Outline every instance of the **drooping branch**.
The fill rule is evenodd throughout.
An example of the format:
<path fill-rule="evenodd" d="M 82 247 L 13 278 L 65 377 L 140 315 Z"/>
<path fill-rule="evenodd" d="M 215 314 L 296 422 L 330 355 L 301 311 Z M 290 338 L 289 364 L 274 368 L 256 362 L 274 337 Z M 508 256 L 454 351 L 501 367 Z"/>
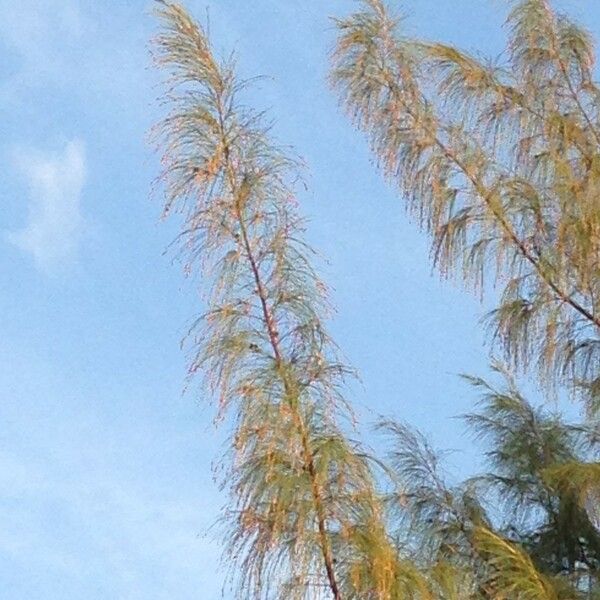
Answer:
<path fill-rule="evenodd" d="M 285 367 L 284 357 L 280 348 L 278 325 L 271 309 L 268 304 L 268 293 L 261 276 L 260 270 L 251 245 L 243 214 L 243 195 L 237 186 L 227 140 L 227 133 L 224 128 L 224 115 L 219 111 L 220 134 L 224 142 L 224 160 L 232 196 L 235 198 L 235 212 L 241 236 L 240 242 L 252 273 L 256 287 L 256 293 L 259 297 L 264 325 L 268 333 L 269 342 L 273 351 L 276 366 L 282 381 L 285 398 L 288 402 L 301 439 L 303 458 L 304 463 L 303 467 L 309 475 L 319 534 L 320 547 L 322 554 L 328 582 L 334 600 L 342 599 L 334 567 L 334 559 L 328 533 L 323 495 L 313 459 L 313 451 L 302 414 L 298 409 L 296 399 L 297 392 L 289 380 Z M 222 102 L 219 98 L 218 105 L 222 107 Z"/>
<path fill-rule="evenodd" d="M 352 417 L 339 393 L 349 369 L 340 362 L 322 323 L 327 311 L 326 291 L 310 264 L 310 250 L 302 240 L 302 222 L 296 213 L 294 185 L 300 177 L 297 161 L 273 142 L 261 115 L 243 106 L 239 98 L 245 84 L 235 77 L 234 61 L 219 62 L 214 58 L 205 33 L 178 4 L 164 3 L 159 13 L 164 28 L 154 43 L 156 63 L 171 74 L 168 102 L 172 110 L 155 132 L 164 157 L 162 181 L 166 196 L 166 211 L 183 213 L 184 225 L 179 241 L 188 272 L 202 269 L 209 311 L 192 326 L 189 339 L 191 349 L 190 376 L 201 370 L 219 399 L 221 415 L 231 414 L 233 425 L 229 466 L 224 483 L 230 494 L 228 550 L 241 597 L 313 599 L 325 588 L 334 600 L 372 597 L 391 600 L 403 566 L 383 524 L 383 513 L 371 470 L 364 453 L 344 435 L 338 423 Z"/>
<path fill-rule="evenodd" d="M 332 83 L 358 128 L 366 133 L 385 175 L 400 188 L 410 209 L 432 236 L 432 256 L 444 276 L 460 265 L 463 277 L 482 289 L 485 275 L 495 272 L 494 280 L 503 284 L 501 303 L 491 316 L 496 334 L 508 358 L 517 369 L 536 362 L 542 379 L 550 389 L 566 382 L 570 389 L 583 389 L 592 406 L 600 374 L 600 317 L 597 304 L 600 291 L 600 213 L 597 200 L 600 187 L 600 146 L 588 123 L 595 120 L 587 108 L 600 101 L 600 94 L 588 76 L 593 60 L 587 37 L 565 21 L 556 22 L 542 0 L 528 0 L 518 3 L 511 16 L 510 66 L 503 68 L 487 65 L 453 47 L 404 38 L 381 0 L 363 0 L 363 10 L 337 22 L 339 35 L 333 57 Z M 555 49 L 561 28 L 572 32 Z M 580 72 L 578 88 L 573 85 L 573 72 Z"/>

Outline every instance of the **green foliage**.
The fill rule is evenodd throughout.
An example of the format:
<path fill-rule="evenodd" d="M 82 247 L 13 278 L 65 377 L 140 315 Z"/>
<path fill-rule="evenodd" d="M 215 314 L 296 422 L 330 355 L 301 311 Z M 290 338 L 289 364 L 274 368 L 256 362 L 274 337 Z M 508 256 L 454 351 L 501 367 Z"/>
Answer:
<path fill-rule="evenodd" d="M 488 289 L 487 278 L 500 289 L 500 304 L 488 317 L 492 332 L 511 368 L 526 371 L 534 365 L 544 390 L 555 393 L 561 386 L 582 394 L 591 415 L 597 411 L 600 386 L 600 187 L 600 89 L 593 80 L 594 56 L 591 36 L 564 16 L 556 13 L 547 0 L 515 1 L 508 18 L 507 64 L 497 66 L 447 45 L 411 39 L 402 34 L 402 21 L 392 16 L 382 0 L 362 0 L 359 12 L 336 22 L 339 37 L 333 54 L 332 83 L 356 126 L 367 134 L 381 170 L 406 199 L 408 208 L 432 238 L 432 257 L 444 277 L 456 272 L 481 291 Z M 558 597 L 562 594 L 541 572 L 561 577 L 561 583 L 589 595 L 598 584 L 599 538 L 597 507 L 599 488 L 596 424 L 568 425 L 557 416 L 532 407 L 521 395 L 507 372 L 507 386 L 498 391 L 479 378 L 468 378 L 483 394 L 479 411 L 466 417 L 466 422 L 487 445 L 490 472 L 459 485 L 449 486 L 439 472 L 439 458 L 421 437 L 404 426 L 388 425 L 396 440 L 392 458 L 399 485 L 400 524 L 411 547 L 421 549 L 424 557 L 439 557 L 472 570 L 487 595 L 525 598 Z"/>
<path fill-rule="evenodd" d="M 509 17 L 508 64 L 499 67 L 443 44 L 411 40 L 403 35 L 399 20 L 392 18 L 381 0 L 362 0 L 362 11 L 336 22 L 339 34 L 333 58 L 332 82 L 357 127 L 366 133 L 382 170 L 406 198 L 408 207 L 432 237 L 432 257 L 444 276 L 457 271 L 477 287 L 483 288 L 488 277 L 501 288 L 501 303 L 491 316 L 492 329 L 509 362 L 517 369 L 537 365 L 542 383 L 550 391 L 563 384 L 584 392 L 594 410 L 600 371 L 600 314 L 598 310 L 600 268 L 600 90 L 592 80 L 593 50 L 589 35 L 566 18 L 555 14 L 545 0 L 517 1 Z"/>
<path fill-rule="evenodd" d="M 168 74 L 164 103 L 169 113 L 154 131 L 164 167 L 159 179 L 165 194 L 164 215 L 178 214 L 182 229 L 176 244 L 188 273 L 201 272 L 207 310 L 190 328 L 187 340 L 190 379 L 200 372 L 230 430 L 222 480 L 230 501 L 224 511 L 226 561 L 237 597 L 262 599 L 409 600 L 555 600 L 597 597 L 600 586 L 600 480 L 598 423 L 569 424 L 558 415 L 528 403 L 505 368 L 494 367 L 506 380 L 499 389 L 478 378 L 466 377 L 481 395 L 477 410 L 465 417 L 466 424 L 486 447 L 487 471 L 464 482 L 454 482 L 444 471 L 442 458 L 420 433 L 401 423 L 386 420 L 378 427 L 392 442 L 385 460 L 373 459 L 348 433 L 354 417 L 343 396 L 348 369 L 324 327 L 329 311 L 326 288 L 316 275 L 294 193 L 303 176 L 300 160 L 273 140 L 265 116 L 242 103 L 249 82 L 237 78 L 234 58 L 216 59 L 205 31 L 176 3 L 159 1 L 161 29 L 153 44 L 155 63 Z M 432 257 L 445 276 L 457 270 L 478 288 L 485 288 L 488 274 L 501 288 L 500 304 L 490 319 L 511 368 L 535 366 L 546 391 L 564 385 L 583 392 L 591 415 L 600 396 L 600 193 L 600 91 L 592 81 L 593 55 L 590 37 L 542 0 L 517 1 L 509 17 L 509 63 L 501 69 L 451 47 L 407 39 L 380 0 L 363 0 L 360 12 L 337 22 L 339 33 L 331 79 L 358 127 L 367 133 L 381 167 L 408 200 L 408 207 L 432 236 Z"/>
<path fill-rule="evenodd" d="M 596 493 L 600 488 L 600 463 L 597 462 L 591 463 L 573 461 L 562 464 L 554 465 L 544 470 L 543 473 L 545 481 L 554 489 L 556 489 L 559 493 L 572 495 L 579 499 L 581 505 L 585 507 L 590 499 L 590 495 Z M 592 498 L 596 503 L 598 498 Z"/>
<path fill-rule="evenodd" d="M 395 509 L 397 537 L 424 570 L 439 562 L 469 573 L 476 587 L 485 597 L 564 598 L 564 590 L 589 592 L 600 584 L 600 533 L 597 509 L 598 488 L 598 442 L 596 428 L 565 422 L 560 416 L 532 406 L 522 396 L 509 376 L 503 372 L 507 384 L 497 389 L 479 378 L 467 378 L 480 394 L 479 410 L 463 417 L 477 439 L 486 444 L 487 471 L 461 483 L 451 485 L 443 472 L 443 456 L 433 450 L 423 436 L 402 424 L 385 422 L 383 426 L 391 435 L 390 468 L 397 490 L 390 495 L 390 502 Z"/>
<path fill-rule="evenodd" d="M 160 178 L 166 194 L 165 213 L 181 213 L 183 223 L 178 242 L 188 271 L 203 270 L 203 288 L 208 294 L 208 311 L 191 328 L 188 340 L 191 352 L 190 376 L 201 370 L 217 398 L 220 416 L 231 415 L 232 431 L 228 465 L 222 482 L 232 498 L 224 519 L 229 527 L 227 560 L 241 597 L 270 598 L 316 598 L 328 587 L 333 598 L 367 598 L 395 597 L 391 591 L 404 574 L 381 520 L 381 511 L 369 464 L 360 449 L 343 434 L 338 424 L 352 419 L 340 393 L 348 368 L 341 363 L 322 323 L 327 307 L 325 286 L 318 280 L 310 261 L 312 253 L 303 240 L 302 219 L 297 215 L 294 187 L 300 179 L 298 161 L 271 140 L 263 115 L 244 106 L 239 97 L 248 83 L 236 78 L 233 58 L 220 63 L 214 57 L 205 33 L 178 4 L 164 3 L 158 12 L 163 27 L 153 46 L 156 63 L 170 74 L 166 103 L 171 111 L 154 132 L 163 154 L 164 170 Z"/>
<path fill-rule="evenodd" d="M 397 535 L 409 552 L 423 565 L 429 567 L 440 562 L 450 561 L 454 565 L 473 569 L 475 558 L 470 538 L 475 527 L 488 523 L 488 519 L 469 481 L 463 486 L 449 485 L 442 471 L 442 456 L 433 450 L 423 435 L 400 423 L 391 421 L 382 423 L 380 427 L 387 433 L 391 442 L 391 449 L 387 458 L 392 479 L 397 484 L 389 499 L 395 515 Z"/>
<path fill-rule="evenodd" d="M 558 485 L 552 479 L 566 467 L 583 462 L 597 455 L 597 445 L 594 433 L 583 426 L 565 423 L 559 416 L 532 407 L 522 396 L 508 375 L 506 388 L 497 390 L 481 380 L 470 379 L 482 392 L 479 411 L 466 417 L 467 422 L 478 438 L 487 442 L 492 447 L 486 454 L 491 472 L 477 478 L 488 497 L 488 502 L 501 511 L 499 516 L 501 528 L 508 536 L 522 544 L 541 569 L 552 574 L 566 575 L 570 578 L 597 576 L 600 565 L 600 533 L 592 522 L 589 514 L 572 489 Z"/>
<path fill-rule="evenodd" d="M 560 596 L 557 590 L 549 579 L 538 572 L 527 554 L 494 533 L 484 528 L 477 528 L 474 533 L 474 543 L 478 550 L 484 557 L 490 568 L 491 573 L 487 585 L 495 597 L 519 600 L 557 600 Z"/>

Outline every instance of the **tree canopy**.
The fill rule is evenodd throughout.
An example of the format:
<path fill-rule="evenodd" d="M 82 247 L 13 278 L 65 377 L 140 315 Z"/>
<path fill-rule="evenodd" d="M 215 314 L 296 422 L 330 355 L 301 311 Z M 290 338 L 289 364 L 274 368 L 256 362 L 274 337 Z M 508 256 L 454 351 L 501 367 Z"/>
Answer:
<path fill-rule="evenodd" d="M 600 207 L 597 201 L 600 177 L 600 90 L 593 80 L 594 55 L 590 36 L 565 16 L 556 14 L 546 0 L 516 1 L 507 19 L 508 39 L 506 65 L 483 61 L 454 47 L 407 38 L 398 19 L 392 17 L 381 0 L 365 0 L 360 11 L 336 22 L 339 33 L 333 59 L 332 82 L 355 125 L 367 135 L 381 169 L 406 199 L 408 209 L 432 236 L 432 258 L 444 276 L 454 272 L 481 289 L 489 278 L 502 291 L 498 308 L 489 316 L 494 335 L 510 364 L 518 369 L 536 366 L 546 390 L 565 385 L 584 394 L 592 410 L 596 410 L 600 353 L 599 279 Z"/>
<path fill-rule="evenodd" d="M 444 474 L 443 456 L 407 424 L 388 419 L 376 427 L 389 441 L 389 454 L 375 458 L 356 438 L 352 410 L 345 399 L 345 381 L 354 372 L 342 362 L 325 326 L 329 313 L 326 285 L 317 276 L 296 195 L 305 168 L 293 153 L 274 139 L 266 116 L 243 103 L 248 82 L 238 77 L 234 58 L 217 59 L 205 30 L 177 3 L 161 2 L 157 12 L 162 28 L 153 43 L 155 64 L 167 73 L 165 100 L 168 113 L 153 133 L 162 154 L 165 215 L 178 214 L 182 228 L 176 244 L 189 272 L 201 272 L 207 310 L 188 332 L 189 376 L 202 373 L 230 433 L 221 481 L 230 498 L 222 519 L 227 532 L 225 557 L 237 597 L 355 600 L 571 599 L 599 597 L 600 533 L 597 411 L 600 406 L 600 90 L 593 80 L 594 57 L 591 36 L 544 0 L 516 1 L 508 18 L 507 64 L 488 63 L 448 45 L 409 39 L 381 0 L 362 0 L 358 12 L 336 21 L 337 41 L 332 56 L 331 83 L 358 129 L 367 134 L 378 164 L 432 239 L 432 258 L 444 277 L 456 273 L 485 293 L 493 293 L 487 279 L 499 289 L 499 304 L 489 317 L 494 346 L 501 349 L 506 365 L 493 363 L 498 386 L 475 376 L 466 378 L 481 397 L 464 424 L 485 447 L 488 470 L 458 484 Z M 526 400 L 512 376 L 533 372 L 549 398 L 565 389 L 584 401 L 588 417 L 581 423 L 567 422 L 559 413 Z"/>

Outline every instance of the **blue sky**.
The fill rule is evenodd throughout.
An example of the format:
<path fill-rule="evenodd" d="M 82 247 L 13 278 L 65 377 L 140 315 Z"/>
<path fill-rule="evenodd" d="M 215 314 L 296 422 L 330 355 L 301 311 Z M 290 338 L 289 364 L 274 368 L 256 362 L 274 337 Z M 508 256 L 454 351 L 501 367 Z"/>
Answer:
<path fill-rule="evenodd" d="M 0 105 L 2 177 L 0 223 L 0 269 L 4 282 L 0 299 L 0 597 L 8 599 L 164 600 L 220 598 L 219 542 L 209 530 L 224 500 L 212 478 L 211 464 L 219 455 L 223 439 L 212 423 L 213 411 L 198 385 L 182 396 L 186 363 L 178 344 L 188 321 L 202 310 L 197 279 L 185 281 L 179 266 L 162 253 L 175 234 L 177 223 L 159 223 L 160 197 L 150 198 L 150 185 L 159 165 L 146 140 L 147 129 L 159 118 L 157 76 L 149 67 L 147 41 L 154 29 L 150 1 L 0 0 Z M 220 50 L 238 49 L 242 75 L 268 74 L 254 95 L 259 106 L 271 109 L 278 138 L 294 145 L 310 166 L 310 190 L 300 197 L 310 219 L 309 239 L 329 261 L 322 269 L 339 310 L 330 330 L 363 380 L 348 393 L 365 423 L 382 413 L 405 419 L 427 431 L 438 446 L 458 449 L 450 461 L 461 472 L 468 472 L 479 457 L 453 417 L 471 408 L 473 397 L 456 378 L 458 371 L 485 373 L 488 357 L 478 322 L 486 307 L 456 284 L 439 282 L 431 273 L 426 240 L 405 217 L 400 200 L 381 180 L 371 164 L 365 143 L 341 114 L 326 82 L 326 57 L 334 34 L 329 16 L 346 14 L 354 4 L 349 0 L 218 0 L 191 0 L 186 4 L 201 19 L 209 12 L 213 39 Z M 506 8 L 505 0 L 403 0 L 409 31 L 495 56 L 502 50 L 501 20 Z M 600 36 L 600 9 L 595 0 L 561 1 Z"/>

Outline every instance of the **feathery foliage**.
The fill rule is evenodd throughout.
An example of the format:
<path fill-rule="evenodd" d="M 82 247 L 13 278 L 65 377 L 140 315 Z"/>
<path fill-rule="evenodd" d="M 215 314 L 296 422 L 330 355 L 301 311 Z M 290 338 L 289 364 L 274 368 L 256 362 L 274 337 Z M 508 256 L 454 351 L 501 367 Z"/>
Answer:
<path fill-rule="evenodd" d="M 560 416 L 531 406 L 520 393 L 511 378 L 498 367 L 507 384 L 497 389 L 480 378 L 467 378 L 481 395 L 477 411 L 463 417 L 477 439 L 486 444 L 488 471 L 458 484 L 449 484 L 443 468 L 443 456 L 432 449 L 424 437 L 403 424 L 384 423 L 392 441 L 389 462 L 398 491 L 389 497 L 396 514 L 396 536 L 410 552 L 421 569 L 427 570 L 439 562 L 469 574 L 475 591 L 485 598 L 536 598 L 589 597 L 600 585 L 600 533 L 598 517 L 598 432 L 595 426 L 566 423 Z"/>
<path fill-rule="evenodd" d="M 474 543 L 491 568 L 487 585 L 493 597 L 512 598 L 516 600 L 556 600 L 561 596 L 550 580 L 539 573 L 535 568 L 529 556 L 517 547 L 487 529 L 479 528 L 474 531 Z"/>
<path fill-rule="evenodd" d="M 177 4 L 163 3 L 158 12 L 163 28 L 153 44 L 156 64 L 169 72 L 167 102 L 171 112 L 155 130 L 165 165 L 161 178 L 166 194 L 165 214 L 176 212 L 183 216 L 183 228 L 178 240 L 188 271 L 203 270 L 209 310 L 190 328 L 190 376 L 201 370 L 218 400 L 220 415 L 230 414 L 233 425 L 229 464 L 223 481 L 230 494 L 228 555 L 240 597 L 271 598 L 321 598 L 327 589 L 333 598 L 396 598 L 395 589 L 407 574 L 386 534 L 369 464 L 359 448 L 344 435 L 338 424 L 351 418 L 340 392 L 349 369 L 341 363 L 322 322 L 327 310 L 326 289 L 313 270 L 310 249 L 303 240 L 303 221 L 298 215 L 294 189 L 301 177 L 298 161 L 272 140 L 262 115 L 244 106 L 239 97 L 248 83 L 236 77 L 234 60 L 216 61 L 204 30 Z"/>
<path fill-rule="evenodd" d="M 479 412 L 466 416 L 466 421 L 478 438 L 487 442 L 492 447 L 486 454 L 491 471 L 478 479 L 481 486 L 485 485 L 497 509 L 501 511 L 501 528 L 510 537 L 520 542 L 542 570 L 549 573 L 567 575 L 571 579 L 593 575 L 597 578 L 600 565 L 600 533 L 592 522 L 590 515 L 574 490 L 557 484 L 551 474 L 562 473 L 572 465 L 597 458 L 596 434 L 590 427 L 565 423 L 559 416 L 533 407 L 522 397 L 512 380 L 506 375 L 507 387 L 497 390 L 481 380 L 471 378 L 472 383 L 483 392 Z"/>
<path fill-rule="evenodd" d="M 410 39 L 403 35 L 400 21 L 392 17 L 381 0 L 362 0 L 360 11 L 336 22 L 339 34 L 333 57 L 332 82 L 357 127 L 366 133 L 383 172 L 407 199 L 408 207 L 432 237 L 432 256 L 444 276 L 456 271 L 480 289 L 489 275 L 501 288 L 501 303 L 490 317 L 493 330 L 510 363 L 516 368 L 538 367 L 541 381 L 548 390 L 564 384 L 583 393 L 594 410 L 600 384 L 600 88 L 593 81 L 594 54 L 590 36 L 566 17 L 555 13 L 547 0 L 523 0 L 516 2 L 508 18 L 508 64 L 502 66 L 482 61 L 451 46 Z"/>
<path fill-rule="evenodd" d="M 594 54 L 590 35 L 543 0 L 515 1 L 508 18 L 507 64 L 488 63 L 450 46 L 404 37 L 400 20 L 393 17 L 382 0 L 361 0 L 359 12 L 337 21 L 338 37 L 333 56 L 332 83 L 357 127 L 367 134 L 379 166 L 407 200 L 408 209 L 432 237 L 432 257 L 444 277 L 456 272 L 482 292 L 488 286 L 486 277 L 501 288 L 500 305 L 489 315 L 493 333 L 511 367 L 523 371 L 534 365 L 545 390 L 553 393 L 561 386 L 582 394 L 592 415 L 597 411 L 600 386 L 600 193 L 600 89 L 593 80 Z M 567 584 L 567 595 L 591 594 L 598 585 L 598 460 L 595 421 L 575 427 L 528 404 L 509 377 L 506 389 L 496 390 L 479 378 L 469 380 L 484 393 L 480 411 L 467 417 L 466 422 L 489 447 L 490 472 L 457 486 L 448 486 L 439 472 L 438 457 L 420 436 L 399 425 L 388 426 L 397 441 L 391 458 L 400 482 L 399 510 L 412 547 L 424 549 L 423 557 L 441 557 L 472 570 L 485 597 L 561 597 L 560 585 Z M 537 569 L 551 577 L 561 576 L 559 587 L 537 574 Z"/>
<path fill-rule="evenodd" d="M 188 273 L 202 272 L 207 309 L 188 331 L 189 376 L 201 373 L 231 431 L 222 480 L 230 499 L 224 514 L 227 532 L 225 557 L 238 598 L 306 600 L 547 600 L 592 598 L 600 586 L 599 469 L 597 422 L 574 425 L 528 403 L 506 372 L 507 384 L 498 390 L 479 378 L 467 378 L 482 394 L 478 410 L 464 418 L 479 440 L 486 443 L 489 472 L 460 483 L 449 483 L 440 457 L 421 434 L 390 420 L 379 426 L 393 441 L 387 460 L 372 461 L 346 431 L 353 415 L 343 396 L 345 378 L 351 374 L 326 331 L 327 292 L 312 266 L 313 252 L 305 242 L 295 192 L 303 174 L 300 160 L 273 140 L 265 116 L 242 103 L 248 82 L 237 77 L 234 57 L 216 59 L 205 31 L 177 3 L 161 1 L 157 13 L 163 27 L 153 44 L 155 63 L 169 74 L 165 104 L 170 112 L 154 131 L 163 162 L 164 215 L 179 214 L 182 228 L 176 242 Z M 497 336 L 514 368 L 536 363 L 549 390 L 565 383 L 585 390 L 591 409 L 600 386 L 597 309 L 600 238 L 599 93 L 591 79 L 593 57 L 589 37 L 541 0 L 517 2 L 510 16 L 509 68 L 492 67 L 452 48 L 404 39 L 380 0 L 363 0 L 363 10 L 337 23 L 340 30 L 333 79 L 358 126 L 367 132 L 386 175 L 399 183 L 412 209 L 433 236 L 433 257 L 445 275 L 457 267 L 480 288 L 488 271 L 504 284 L 500 308 L 493 314 Z"/>

